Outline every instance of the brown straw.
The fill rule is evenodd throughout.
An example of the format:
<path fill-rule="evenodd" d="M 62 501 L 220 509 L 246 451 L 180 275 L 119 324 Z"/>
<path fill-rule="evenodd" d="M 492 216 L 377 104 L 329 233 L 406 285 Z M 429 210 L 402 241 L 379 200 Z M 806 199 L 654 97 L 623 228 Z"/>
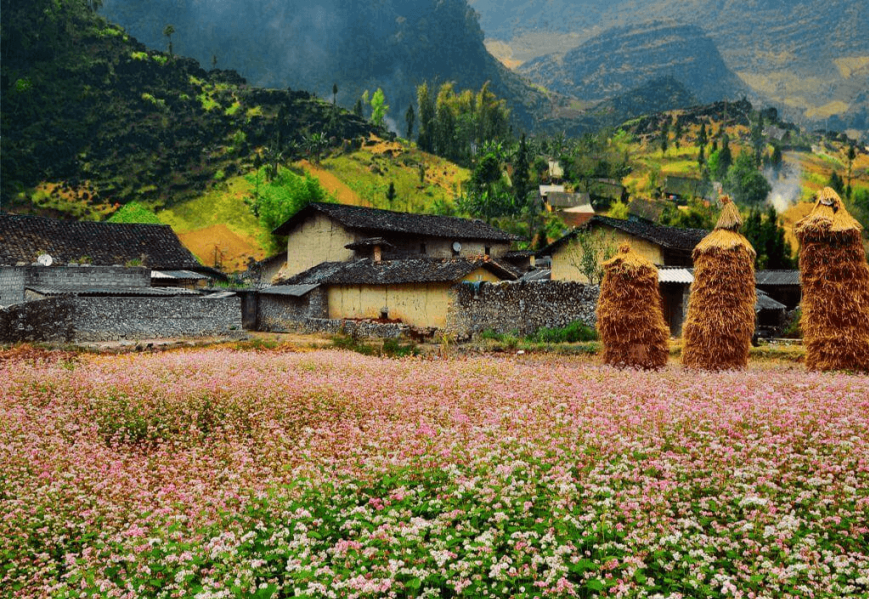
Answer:
<path fill-rule="evenodd" d="M 693 253 L 695 271 L 689 302 L 688 313 L 683 330 L 683 363 L 686 367 L 708 370 L 742 369 L 747 366 L 751 340 L 755 327 L 755 309 L 756 298 L 754 264 L 756 253 L 747 239 L 738 232 L 742 222 L 737 208 L 726 196 L 722 198 L 723 209 L 715 229 L 698 244 Z"/>
<path fill-rule="evenodd" d="M 669 352 L 668 343 L 669 331 L 663 315 L 662 302 L 658 286 L 658 271 L 652 263 L 632 250 L 629 243 L 623 243 L 615 256 L 603 264 L 604 272 L 597 312 L 597 326 L 603 346 L 603 363 L 620 368 L 658 369 L 666 365 Z"/>
<path fill-rule="evenodd" d="M 832 188 L 824 188 L 816 197 L 816 202 L 812 212 L 794 226 L 794 231 L 800 243 L 800 263 L 802 294 L 802 312 L 801 323 L 806 349 L 806 365 L 811 370 L 848 370 L 869 372 L 869 271 L 861 237 L 862 227 L 847 211 L 837 193 Z"/>

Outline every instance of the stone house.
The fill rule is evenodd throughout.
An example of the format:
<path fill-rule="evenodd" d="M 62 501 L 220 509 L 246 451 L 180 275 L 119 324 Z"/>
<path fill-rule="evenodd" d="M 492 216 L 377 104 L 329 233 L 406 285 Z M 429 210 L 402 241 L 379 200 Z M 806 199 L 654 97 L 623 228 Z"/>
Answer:
<path fill-rule="evenodd" d="M 346 262 L 356 259 L 358 250 L 379 248 L 382 260 L 469 258 L 487 256 L 497 259 L 505 255 L 518 237 L 495 228 L 481 221 L 442 216 L 406 213 L 355 206 L 325 203 L 311 203 L 275 230 L 275 234 L 288 237 L 286 264 L 278 276 L 284 280 L 326 262 Z"/>

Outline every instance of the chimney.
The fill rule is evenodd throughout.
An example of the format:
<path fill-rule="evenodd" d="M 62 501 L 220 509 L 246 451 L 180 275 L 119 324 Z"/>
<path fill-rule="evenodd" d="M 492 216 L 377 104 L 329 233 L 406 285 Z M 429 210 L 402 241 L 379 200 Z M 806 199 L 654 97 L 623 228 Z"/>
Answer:
<path fill-rule="evenodd" d="M 373 253 L 373 263 L 380 263 L 382 260 L 382 248 L 379 244 L 374 246 Z"/>

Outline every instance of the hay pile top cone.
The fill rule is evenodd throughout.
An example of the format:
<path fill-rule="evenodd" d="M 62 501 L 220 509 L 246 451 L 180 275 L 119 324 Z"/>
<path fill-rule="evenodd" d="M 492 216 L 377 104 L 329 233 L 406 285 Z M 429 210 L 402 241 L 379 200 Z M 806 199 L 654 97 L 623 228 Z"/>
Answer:
<path fill-rule="evenodd" d="M 750 243 L 739 231 L 743 223 L 737 207 L 728 196 L 723 196 L 720 200 L 723 206 L 722 210 L 714 230 L 701 241 L 695 248 L 693 252 L 693 257 L 696 261 L 697 255 L 720 249 L 734 249 L 740 247 L 747 249 L 753 258 L 757 255 Z"/>
<path fill-rule="evenodd" d="M 839 234 L 847 236 L 859 236 L 863 228 L 861 224 L 848 213 L 840 197 L 832 188 L 826 187 L 817 194 L 814 209 L 794 226 L 794 233 L 799 238 L 808 238 L 825 237 L 831 234 Z"/>

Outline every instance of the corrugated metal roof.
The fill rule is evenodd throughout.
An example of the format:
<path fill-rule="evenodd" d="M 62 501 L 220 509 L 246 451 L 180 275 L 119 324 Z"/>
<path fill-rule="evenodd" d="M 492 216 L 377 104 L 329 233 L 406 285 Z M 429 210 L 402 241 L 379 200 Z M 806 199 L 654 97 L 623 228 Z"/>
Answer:
<path fill-rule="evenodd" d="M 162 271 L 151 270 L 151 279 L 164 279 L 187 280 L 206 280 L 210 277 L 202 274 L 187 270 L 160 270 Z"/>
<path fill-rule="evenodd" d="M 81 288 L 38 286 L 28 286 L 26 289 L 47 297 L 67 295 L 87 297 L 102 296 L 108 297 L 112 296 L 123 297 L 148 296 L 162 296 L 201 295 L 196 291 L 181 288 L 165 287 L 121 287 L 113 288 L 109 287 L 103 288 L 96 287 L 92 288 Z"/>
<path fill-rule="evenodd" d="M 658 267 L 658 282 L 661 283 L 684 284 L 689 285 L 693 283 L 694 279 L 693 275 L 689 269 L 685 268 L 678 268 Z"/>
<path fill-rule="evenodd" d="M 296 285 L 282 285 L 266 287 L 260 290 L 260 293 L 266 295 L 279 295 L 297 297 L 301 297 L 312 291 L 320 286 L 319 284 L 300 284 Z"/>

